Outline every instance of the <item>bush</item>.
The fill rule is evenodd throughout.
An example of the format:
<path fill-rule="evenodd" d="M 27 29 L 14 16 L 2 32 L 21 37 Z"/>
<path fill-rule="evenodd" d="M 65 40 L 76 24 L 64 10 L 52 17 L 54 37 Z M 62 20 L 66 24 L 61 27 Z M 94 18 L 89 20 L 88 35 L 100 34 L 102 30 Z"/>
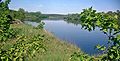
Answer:
<path fill-rule="evenodd" d="M 100 28 L 100 32 L 101 30 L 108 38 L 108 47 L 107 47 L 103 45 L 101 46 L 99 45 L 95 46 L 99 49 L 97 50 L 103 50 L 101 51 L 105 52 L 105 55 L 104 53 L 101 60 L 104 61 L 120 61 L 120 34 L 119 36 L 120 31 L 120 27 L 118 21 L 118 19 L 116 15 L 114 16 L 104 13 L 99 13 L 95 11 L 97 10 L 93 10 L 91 6 L 91 8 L 85 9 L 84 9 L 82 13 L 81 11 L 80 17 L 82 28 L 89 31 L 94 31 L 96 27 Z M 77 61 L 86 61 L 87 57 L 82 54 L 76 54 L 76 53 L 72 56 L 76 58 L 78 57 L 79 60 Z"/>
<path fill-rule="evenodd" d="M 43 52 L 46 50 L 44 46 L 42 46 L 44 45 L 40 43 L 43 41 L 44 36 L 40 35 L 37 35 L 35 36 L 30 39 L 29 39 L 25 36 L 18 36 L 15 44 L 14 44 L 9 48 L 4 50 L 1 45 L 0 50 L 0 61 L 26 61 L 27 59 L 28 58 L 32 56 L 32 57 L 36 57 L 35 56 L 34 54 L 40 50 Z"/>
<path fill-rule="evenodd" d="M 45 24 L 44 22 L 40 22 L 38 26 L 35 28 L 39 29 L 43 29 Z"/>
<path fill-rule="evenodd" d="M 12 20 L 11 16 L 9 15 L 7 14 L 9 14 L 9 10 L 8 5 L 10 1 L 11 0 L 5 0 L 5 2 L 0 2 L 0 39 L 1 43 L 3 41 L 5 41 L 13 36 L 14 36 L 15 33 L 14 32 L 10 27 L 10 23 Z"/>

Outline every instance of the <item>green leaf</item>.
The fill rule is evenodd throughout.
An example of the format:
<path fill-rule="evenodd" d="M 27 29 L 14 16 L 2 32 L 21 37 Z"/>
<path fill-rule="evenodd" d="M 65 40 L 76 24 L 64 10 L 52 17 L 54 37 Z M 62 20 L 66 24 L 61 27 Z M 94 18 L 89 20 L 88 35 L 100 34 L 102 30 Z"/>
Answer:
<path fill-rule="evenodd" d="M 120 40 L 120 34 L 118 34 L 116 38 L 118 39 L 116 40 Z"/>

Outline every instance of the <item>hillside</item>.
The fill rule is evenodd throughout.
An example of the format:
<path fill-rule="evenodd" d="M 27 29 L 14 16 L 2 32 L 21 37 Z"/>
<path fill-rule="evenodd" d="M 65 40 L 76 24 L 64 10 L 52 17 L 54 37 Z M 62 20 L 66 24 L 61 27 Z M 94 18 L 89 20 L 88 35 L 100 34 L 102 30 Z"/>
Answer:
<path fill-rule="evenodd" d="M 37 29 L 36 29 L 33 27 L 29 25 L 21 24 L 14 24 L 13 23 L 12 28 L 17 30 L 17 29 L 21 30 L 19 31 L 19 35 L 22 35 L 23 34 L 29 37 L 30 38 L 35 35 L 40 34 L 46 36 L 44 38 L 44 42 L 42 44 L 45 46 L 46 50 L 43 54 L 43 52 L 41 53 L 40 54 L 41 50 L 40 52 L 35 54 L 36 56 L 33 58 L 28 57 L 30 58 L 29 61 L 69 61 L 69 60 L 71 56 L 74 52 L 80 51 L 79 48 L 75 47 L 75 46 L 68 43 L 62 41 L 56 38 L 50 33 L 45 30 Z M 11 40 L 9 43 L 9 40 L 6 44 L 8 47 L 11 42 L 12 44 Z"/>

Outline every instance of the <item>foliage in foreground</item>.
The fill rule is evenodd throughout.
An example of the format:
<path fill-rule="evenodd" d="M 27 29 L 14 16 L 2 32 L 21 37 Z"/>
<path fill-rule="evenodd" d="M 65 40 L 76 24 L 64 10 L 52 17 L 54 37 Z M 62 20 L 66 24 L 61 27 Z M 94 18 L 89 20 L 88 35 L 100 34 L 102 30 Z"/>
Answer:
<path fill-rule="evenodd" d="M 12 19 L 10 15 L 7 14 L 9 14 L 9 10 L 8 5 L 10 1 L 11 0 L 7 0 L 4 2 L 0 2 L 0 42 L 5 41 L 10 38 L 14 36 L 15 35 L 14 31 L 10 28 L 10 23 Z"/>
<path fill-rule="evenodd" d="M 23 35 L 24 36 L 17 36 L 17 33 L 16 35 L 14 30 L 13 32 L 13 29 L 9 26 L 12 24 L 10 24 L 12 20 L 12 18 L 9 14 L 10 12 L 8 6 L 8 5 L 10 1 L 11 0 L 6 0 L 1 2 L 1 0 L 0 1 L 0 43 L 1 41 L 0 46 L 0 61 L 23 61 L 27 60 L 28 57 L 34 56 L 35 52 L 41 50 L 41 51 L 45 51 L 45 49 L 42 43 L 41 42 L 43 41 L 43 37 L 45 37 L 41 35 L 37 35 L 35 36 L 31 38 L 33 39 L 30 39 L 27 37 Z M 6 42 L 9 38 L 14 37 L 12 36 L 16 36 L 13 38 L 18 38 L 14 41 L 16 42 L 12 45 L 8 47 L 10 48 L 4 49 L 4 47 L 3 47 Z"/>
<path fill-rule="evenodd" d="M 45 46 L 46 51 L 45 52 L 41 52 L 41 50 L 35 53 L 35 55 L 37 56 L 28 58 L 28 61 L 69 61 L 69 59 L 72 53 L 73 54 L 75 52 L 81 51 L 79 50 L 80 49 L 71 44 L 65 42 L 58 39 L 48 32 L 45 31 L 41 29 L 37 29 L 32 26 L 24 24 L 14 24 L 11 26 L 14 30 L 15 29 L 19 32 L 16 32 L 20 35 L 22 35 L 23 34 L 29 38 L 31 38 L 35 35 L 39 34 L 44 38 L 41 38 L 45 40 L 43 42 L 39 41 Z M 6 43 L 7 45 L 11 43 Z"/>
<path fill-rule="evenodd" d="M 70 60 L 73 61 L 95 61 L 95 58 L 83 53 L 77 52 L 79 53 L 74 52 L 76 53 L 72 54 Z"/>
<path fill-rule="evenodd" d="M 36 35 L 38 36 L 34 36 L 33 38 L 29 39 L 25 36 L 18 36 L 18 37 L 15 44 L 13 44 L 10 48 L 6 49 L 2 48 L 3 44 L 0 48 L 0 61 L 26 61 L 28 57 L 34 56 L 32 57 L 36 56 L 34 54 L 39 51 L 39 50 L 44 52 L 45 50 L 45 49 L 42 43 L 41 43 L 43 40 L 44 36 L 40 35 Z"/>
<path fill-rule="evenodd" d="M 100 29 L 100 31 L 102 31 L 108 38 L 108 47 L 104 46 L 105 45 L 99 46 L 101 45 L 95 46 L 100 50 L 101 50 L 105 52 L 103 55 L 101 60 L 104 61 L 120 61 L 120 33 L 119 35 L 120 31 L 120 28 L 118 20 L 119 20 L 118 16 L 116 15 L 113 16 L 108 14 L 102 13 L 97 13 L 96 10 L 93 10 L 92 7 L 88 9 L 84 9 L 82 13 L 81 11 L 80 18 L 80 22 L 81 20 L 80 24 L 81 24 L 83 29 L 90 31 L 96 30 L 94 29 L 97 27 L 101 28 Z M 81 60 L 78 61 L 82 61 L 86 60 L 86 59 L 83 55 L 81 59 L 81 56 L 80 55 L 79 57 Z M 74 55 L 76 55 L 75 53 Z M 76 57 L 78 57 L 77 55 Z"/>

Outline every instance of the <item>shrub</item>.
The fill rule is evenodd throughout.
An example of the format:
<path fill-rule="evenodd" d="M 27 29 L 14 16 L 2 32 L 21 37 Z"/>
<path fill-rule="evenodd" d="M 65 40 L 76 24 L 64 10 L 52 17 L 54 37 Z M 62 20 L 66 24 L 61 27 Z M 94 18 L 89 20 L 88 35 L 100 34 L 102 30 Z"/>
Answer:
<path fill-rule="evenodd" d="M 10 38 L 15 34 L 14 32 L 10 27 L 10 23 L 12 20 L 12 19 L 10 15 L 7 14 L 9 14 L 9 10 L 8 5 L 10 1 L 11 0 L 5 0 L 5 2 L 0 2 L 0 39 L 1 43 L 3 41 L 5 41 Z"/>
<path fill-rule="evenodd" d="M 43 29 L 45 24 L 44 22 L 40 22 L 38 26 L 35 28 L 39 29 Z"/>
<path fill-rule="evenodd" d="M 39 35 L 35 36 L 33 38 L 29 39 L 25 36 L 18 36 L 15 44 L 14 44 L 9 48 L 4 50 L 1 45 L 0 50 L 0 61 L 26 61 L 27 59 L 28 58 L 32 56 L 32 57 L 36 56 L 34 54 L 40 50 L 43 52 L 46 50 L 44 46 L 42 46 L 44 45 L 40 43 L 43 41 L 43 36 L 42 35 Z"/>

